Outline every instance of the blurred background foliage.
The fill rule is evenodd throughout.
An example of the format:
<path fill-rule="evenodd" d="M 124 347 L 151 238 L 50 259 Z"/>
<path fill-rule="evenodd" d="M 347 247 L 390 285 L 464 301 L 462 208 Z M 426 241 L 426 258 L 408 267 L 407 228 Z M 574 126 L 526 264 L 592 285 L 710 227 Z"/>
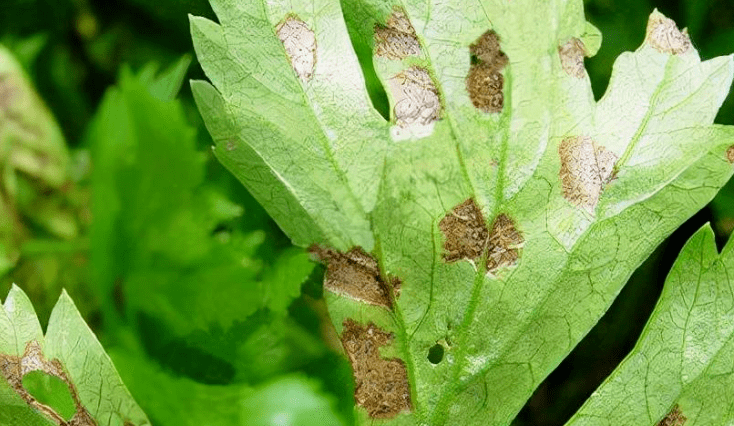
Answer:
<path fill-rule="evenodd" d="M 195 108 L 186 80 L 204 77 L 191 49 L 187 13 L 215 18 L 206 0 L 0 0 L 0 44 L 13 53 L 17 65 L 0 49 L 0 295 L 5 295 L 14 281 L 32 297 L 42 322 L 46 320 L 62 288 L 66 288 L 109 352 L 128 387 L 155 425 L 345 425 L 353 423 L 352 376 L 329 322 L 321 293 L 323 269 L 290 243 L 255 200 L 211 156 L 212 143 Z M 660 246 L 634 275 L 603 320 L 541 386 L 515 421 L 515 425 L 562 425 L 633 346 L 660 293 L 665 276 L 685 240 L 707 220 L 713 224 L 722 245 L 734 228 L 734 183 L 730 182 L 709 206 L 697 214 Z M 600 52 L 586 62 L 597 99 L 605 92 L 613 61 L 620 52 L 636 49 L 643 39 L 648 15 L 655 7 L 688 30 L 703 59 L 734 52 L 734 1 L 586 0 L 587 17 L 605 36 Z M 356 46 L 376 108 L 387 111 L 386 99 L 371 71 L 369 46 Z M 734 97 L 730 94 L 716 119 L 719 124 L 734 124 Z"/>

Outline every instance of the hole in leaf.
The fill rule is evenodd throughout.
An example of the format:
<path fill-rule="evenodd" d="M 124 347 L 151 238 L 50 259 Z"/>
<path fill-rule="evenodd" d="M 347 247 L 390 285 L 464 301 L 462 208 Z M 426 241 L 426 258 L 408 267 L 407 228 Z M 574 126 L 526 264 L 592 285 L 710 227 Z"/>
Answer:
<path fill-rule="evenodd" d="M 443 359 L 444 353 L 444 349 L 442 345 L 437 343 L 429 349 L 428 354 L 428 361 L 435 365 L 440 363 Z"/>
<path fill-rule="evenodd" d="M 39 371 L 31 371 L 22 378 L 23 387 L 39 402 L 50 407 L 67 421 L 76 413 L 76 407 L 67 384 L 61 378 Z"/>

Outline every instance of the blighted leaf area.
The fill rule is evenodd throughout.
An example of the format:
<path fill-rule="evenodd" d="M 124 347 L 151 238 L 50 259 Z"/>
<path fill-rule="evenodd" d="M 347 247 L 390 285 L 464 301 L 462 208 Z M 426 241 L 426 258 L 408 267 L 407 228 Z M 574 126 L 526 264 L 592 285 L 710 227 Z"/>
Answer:
<path fill-rule="evenodd" d="M 452 209 L 439 223 L 439 227 L 445 238 L 443 259 L 447 262 L 453 262 L 464 259 L 470 261 L 475 265 L 480 264 L 484 256 L 487 271 L 493 273 L 499 269 L 516 264 L 520 255 L 519 250 L 524 243 L 524 238 L 516 228 L 514 221 L 507 215 L 503 213 L 498 215 L 493 222 L 491 230 L 487 228 L 485 220 L 474 200 L 470 198 Z"/>
<path fill-rule="evenodd" d="M 686 29 L 680 31 L 673 20 L 666 17 L 656 11 L 650 16 L 647 26 L 645 42 L 652 47 L 661 52 L 675 55 L 682 54 L 688 51 L 692 46 L 691 41 Z"/>
<path fill-rule="evenodd" d="M 292 67 L 301 81 L 306 82 L 313 76 L 316 59 L 316 39 L 313 31 L 301 20 L 295 16 L 289 14 L 285 20 L 276 27 L 277 34 L 284 47 Z"/>
<path fill-rule="evenodd" d="M 524 245 L 524 239 L 516 228 L 514 223 L 510 217 L 505 214 L 499 214 L 493 223 L 487 248 L 487 271 L 493 272 L 501 268 L 511 266 L 517 263 L 519 256 L 519 249 Z"/>
<path fill-rule="evenodd" d="M 503 88 L 504 84 L 504 78 L 501 72 L 508 62 L 508 58 L 500 48 L 500 40 L 496 33 L 490 30 L 481 35 L 470 47 L 470 55 L 471 63 L 466 80 L 466 87 L 472 104 L 478 109 L 486 113 L 496 113 L 502 110 L 504 102 Z"/>
<path fill-rule="evenodd" d="M 415 30 L 409 21 L 404 11 L 400 9 L 395 9 L 388 19 L 385 26 L 375 24 L 374 29 L 374 39 L 375 43 L 374 54 L 379 57 L 384 57 L 391 60 L 400 60 L 410 56 L 418 56 L 421 52 L 420 44 L 417 38 Z"/>
<path fill-rule="evenodd" d="M 586 73 L 584 65 L 585 47 L 582 41 L 576 38 L 572 38 L 567 42 L 559 47 L 559 56 L 563 70 L 569 75 L 576 78 L 581 79 L 585 77 Z"/>
<path fill-rule="evenodd" d="M 371 255 L 363 251 L 360 247 L 356 247 L 345 253 L 313 245 L 309 250 L 319 260 L 327 264 L 327 269 L 324 281 L 324 289 L 365 303 L 384 307 L 388 309 L 392 309 L 392 299 L 389 292 L 393 291 L 394 297 L 398 297 L 400 289 L 400 280 L 395 277 L 384 278 L 381 274 L 377 260 Z"/>
<path fill-rule="evenodd" d="M 568 201 L 590 213 L 594 211 L 604 188 L 614 177 L 614 166 L 618 158 L 614 153 L 608 150 L 603 146 L 599 146 L 589 137 L 579 136 L 565 138 L 560 144 L 558 150 L 561 162 L 559 176 L 562 183 L 563 195 Z"/>
<path fill-rule="evenodd" d="M 343 331 L 341 337 L 342 343 L 352 365 L 355 383 L 355 403 L 364 408 L 372 418 L 392 418 L 402 411 L 408 411 L 412 410 L 410 391 L 405 364 L 398 358 L 385 359 L 380 356 L 379 348 L 391 344 L 393 336 L 371 323 L 365 327 L 349 319 L 343 321 Z"/>
<path fill-rule="evenodd" d="M 682 426 L 686 424 L 687 418 L 680 410 L 679 406 L 676 404 L 671 410 L 656 426 Z"/>
<path fill-rule="evenodd" d="M 425 69 L 415 66 L 405 69 L 389 80 L 389 87 L 394 99 L 394 115 L 396 123 L 399 127 L 415 129 L 429 125 L 440 118 L 441 105 L 438 91 L 429 73 Z"/>
<path fill-rule="evenodd" d="M 0 354 L 0 372 L 18 395 L 30 406 L 43 414 L 60 426 L 97 426 L 97 423 L 82 404 L 75 386 L 68 377 L 61 362 L 57 359 L 47 360 L 43 354 L 41 346 L 38 341 L 34 340 L 27 343 L 23 356 L 19 356 Z M 52 408 L 37 401 L 23 386 L 23 377 L 34 371 L 39 371 L 58 378 L 66 384 L 76 408 L 74 415 L 67 421 Z"/>

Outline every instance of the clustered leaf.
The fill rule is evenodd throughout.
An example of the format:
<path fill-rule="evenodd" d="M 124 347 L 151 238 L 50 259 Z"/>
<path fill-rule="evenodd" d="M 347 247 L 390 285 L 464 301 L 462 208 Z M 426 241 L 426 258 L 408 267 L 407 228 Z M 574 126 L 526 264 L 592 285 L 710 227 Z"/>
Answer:
<path fill-rule="evenodd" d="M 536 388 L 603 315 L 633 271 L 667 235 L 708 202 L 733 173 L 727 151 L 734 142 L 733 128 L 711 124 L 730 87 L 734 66 L 731 55 L 702 62 L 686 33 L 657 11 L 651 15 L 644 43 L 634 52 L 626 52 L 616 60 L 607 94 L 595 102 L 588 76 L 579 65 L 599 48 L 600 34 L 584 18 L 582 1 L 440 2 L 422 0 L 354 1 L 342 10 L 335 0 L 300 0 L 291 2 L 210 0 L 220 23 L 192 16 L 191 28 L 197 55 L 211 82 L 192 81 L 195 99 L 215 142 L 214 153 L 250 190 L 297 245 L 308 247 L 328 265 L 326 283 L 340 276 L 339 293 L 327 292 L 330 314 L 355 370 L 359 423 L 366 424 L 379 417 L 389 424 L 507 425 Z M 350 38 L 358 45 L 373 47 L 375 70 L 390 100 L 390 119 L 384 119 L 372 108 Z M 341 291 L 366 274 L 388 294 L 391 303 L 374 305 Z M 362 347 L 354 336 L 367 340 L 383 334 L 378 357 L 349 349 Z M 373 372 L 389 365 L 393 382 L 358 374 L 357 367 L 372 363 Z M 279 31 L 287 21 L 300 28 L 284 40 Z M 445 352 L 441 360 L 429 361 L 429 350 L 439 344 Z M 390 392 L 402 388 L 407 379 L 408 405 Z M 302 58 L 313 51 L 314 67 L 305 72 Z M 461 247 L 473 247 L 482 255 L 461 256 Z M 329 260 L 353 258 L 341 268 Z M 304 42 L 299 52 L 292 37 Z M 477 209 L 462 215 L 470 204 Z"/>

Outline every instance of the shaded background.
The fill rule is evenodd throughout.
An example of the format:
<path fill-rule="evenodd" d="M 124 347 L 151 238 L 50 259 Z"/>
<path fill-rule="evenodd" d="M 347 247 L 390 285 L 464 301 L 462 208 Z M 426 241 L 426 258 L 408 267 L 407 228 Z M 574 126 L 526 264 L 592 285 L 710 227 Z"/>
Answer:
<path fill-rule="evenodd" d="M 211 141 L 194 106 L 187 83 L 179 95 L 181 116 L 192 131 L 192 159 L 196 150 L 202 153 L 204 181 L 191 183 L 196 190 L 229 200 L 230 214 L 214 209 L 204 210 L 207 236 L 199 236 L 210 251 L 198 257 L 172 260 L 170 254 L 142 268 L 131 253 L 144 257 L 156 252 L 154 247 L 140 243 L 134 247 L 101 248 L 94 244 L 98 217 L 93 220 L 92 189 L 103 190 L 105 179 L 125 180 L 132 170 L 144 174 L 156 165 L 136 164 L 114 175 L 115 162 L 93 162 L 112 140 L 105 132 L 130 123 L 114 122 L 115 99 L 103 104 L 104 93 L 115 84 L 121 87 L 122 104 L 133 105 L 141 88 L 132 83 L 126 86 L 119 75 L 126 64 L 135 72 L 154 62 L 164 67 L 193 59 L 185 78 L 205 78 L 194 57 L 188 30 L 187 13 L 214 18 L 207 0 L 0 0 L 0 42 L 13 50 L 59 124 L 71 151 L 72 172 L 67 186 L 55 189 L 29 178 L 12 202 L 17 253 L 9 267 L 0 270 L 0 295 L 5 295 L 12 281 L 20 284 L 34 302 L 43 323 L 63 287 L 67 288 L 87 320 L 111 354 L 131 391 L 156 426 L 189 424 L 176 410 L 213 409 L 184 402 L 196 392 L 225 392 L 224 399 L 252 404 L 265 416 L 269 409 L 263 398 L 291 398 L 297 405 L 332 411 L 334 422 L 348 424 L 353 420 L 351 374 L 326 320 L 320 286 L 323 268 L 301 265 L 298 273 L 289 274 L 290 261 L 297 263 L 287 239 L 246 191 L 210 156 Z M 666 240 L 634 275 L 606 316 L 539 388 L 518 417 L 515 425 L 562 425 L 632 348 L 660 293 L 667 272 L 686 239 L 705 222 L 712 222 L 721 247 L 734 227 L 734 183 L 728 183 L 715 200 Z M 734 52 L 734 2 L 730 0 L 672 1 L 623 0 L 590 0 L 586 2 L 587 19 L 601 30 L 605 39 L 597 55 L 585 61 L 597 100 L 605 91 L 614 59 L 622 52 L 636 49 L 644 38 L 647 17 L 654 7 L 687 29 L 703 60 Z M 201 285 L 226 294 L 245 282 L 255 287 L 274 282 L 290 284 L 284 295 L 272 295 L 258 306 L 222 324 L 185 328 L 176 315 L 159 314 L 160 306 L 179 303 L 178 314 L 187 309 L 218 309 L 200 301 L 206 295 L 187 289 L 182 277 L 193 274 L 202 277 Z M 109 226 L 133 240 L 154 234 L 155 227 L 145 223 L 145 212 L 134 210 L 134 203 L 121 213 L 110 212 Z M 156 225 L 173 229 L 161 239 L 175 244 L 175 235 L 197 232 L 177 216 Z M 734 96 L 729 94 L 715 122 L 734 125 Z M 376 81 L 367 81 L 378 109 L 386 112 L 385 97 Z M 239 270 L 222 268 L 214 257 L 248 259 Z M 172 199 L 183 216 L 200 208 L 193 200 Z M 49 226 L 49 217 L 59 216 L 73 224 L 73 233 Z M 124 185 L 109 192 L 120 201 L 131 197 Z M 141 128 L 154 133 L 156 123 L 133 117 Z M 144 151 L 113 151 L 143 161 Z M 169 283 L 157 286 L 139 284 L 146 277 Z M 98 289 L 100 273 L 111 283 L 108 289 Z M 132 180 L 129 191 L 138 191 L 147 183 Z M 321 424 L 312 418 L 300 417 L 299 424 Z M 135 371 L 150 371 L 152 379 L 145 381 Z M 129 265 L 108 271 L 103 265 Z M 369 62 L 370 51 L 357 50 Z M 225 301 L 236 311 L 236 298 Z M 284 300 L 279 311 L 272 299 Z M 165 400 L 182 399 L 179 407 Z M 50 208 L 40 200 L 54 200 Z"/>

